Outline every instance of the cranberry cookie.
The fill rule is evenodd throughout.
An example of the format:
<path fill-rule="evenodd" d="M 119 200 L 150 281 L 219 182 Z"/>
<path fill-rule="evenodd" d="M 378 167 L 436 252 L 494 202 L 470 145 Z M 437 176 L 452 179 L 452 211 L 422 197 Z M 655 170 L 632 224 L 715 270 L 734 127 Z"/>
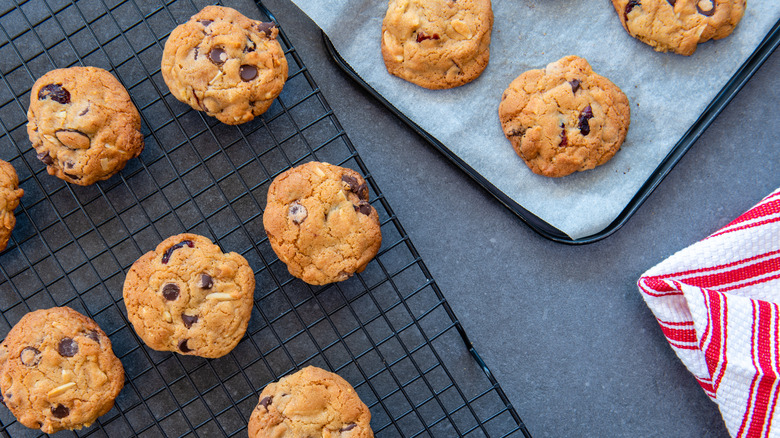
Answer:
<path fill-rule="evenodd" d="M 181 234 L 170 237 L 159 244 L 156 249 L 145 254 L 132 265 L 124 281 L 123 296 L 129 319 L 140 338 L 152 349 L 211 358 L 221 357 L 230 352 L 238 343 L 246 331 L 252 309 L 255 284 L 254 274 L 245 258 L 234 252 L 225 254 L 206 237 L 193 234 Z"/>
<path fill-rule="evenodd" d="M 162 60 L 162 76 L 171 93 L 179 100 L 227 124 L 234 125 L 244 123 L 265 112 L 280 93 L 287 78 L 288 66 L 283 50 L 277 40 L 278 28 L 271 22 L 262 22 L 249 19 L 234 9 L 218 6 L 207 6 L 185 23 L 180 25 L 173 30 L 165 44 Z"/>
<path fill-rule="evenodd" d="M 613 157 L 625 139 L 630 121 L 630 109 L 628 100 L 624 93 L 609 80 L 593 72 L 587 60 L 574 56 L 568 56 L 548 65 L 543 69 L 527 71 L 515 79 L 504 92 L 499 107 L 499 116 L 503 130 L 516 152 L 534 173 L 550 177 L 558 177 L 593 168 L 606 162 Z"/>
<path fill-rule="evenodd" d="M 50 434 L 65 429 L 77 429 L 90 426 L 96 419 L 110 410 L 124 383 L 124 372 L 121 362 L 114 354 L 110 340 L 93 320 L 67 307 L 58 307 L 28 313 L 13 327 L 0 346 L 0 387 L 3 405 L 7 406 L 21 424 Z"/>
<path fill-rule="evenodd" d="M 478 77 L 487 66 L 489 59 L 489 48 L 493 19 L 491 0 L 389 0 L 387 12 L 383 22 L 381 48 L 387 72 L 428 89 L 443 89 L 456 87 L 472 81 Z"/>
<path fill-rule="evenodd" d="M 267 437 L 288 438 L 306 437 L 319 438 L 371 438 L 375 435 L 370 427 L 371 414 L 354 389 L 347 381 L 336 374 L 313 366 L 310 366 L 266 386 L 261 393 L 258 404 L 251 415 L 248 427 L 248 438 L 263 438 Z"/>
<path fill-rule="evenodd" d="M 18 207 L 20 200 L 24 193 L 19 187 L 18 177 L 14 168 L 10 163 L 0 160 L 0 251 L 5 249 L 10 238 L 13 229 L 16 223 L 16 220 L 13 212 Z"/>
<path fill-rule="evenodd" d="M 746 0 L 611 0 L 623 26 L 630 35 L 651 46 L 657 51 L 671 51 L 683 55 L 690 55 L 694 53 L 698 44 L 713 39 L 721 39 L 731 34 L 743 16 L 746 4 Z"/>
<path fill-rule="evenodd" d="M 128 160 L 137 156 L 144 150 L 140 116 L 125 89 L 115 77 L 105 70 L 94 67 L 72 67 L 50 71 L 37 80 L 31 90 L 28 114 L 27 132 L 40 161 L 46 165 L 48 173 L 68 182 L 80 185 L 89 185 L 109 178 L 124 168 Z"/>
<path fill-rule="evenodd" d="M 269 188 L 266 207 L 263 216 L 263 223 L 272 248 L 291 274 L 310 284 L 321 285 L 345 280 L 357 272 L 362 272 L 381 247 L 381 233 L 378 214 L 368 201 L 369 193 L 367 185 L 359 173 L 353 170 L 321 162 L 310 162 L 285 171 L 274 180 Z"/>

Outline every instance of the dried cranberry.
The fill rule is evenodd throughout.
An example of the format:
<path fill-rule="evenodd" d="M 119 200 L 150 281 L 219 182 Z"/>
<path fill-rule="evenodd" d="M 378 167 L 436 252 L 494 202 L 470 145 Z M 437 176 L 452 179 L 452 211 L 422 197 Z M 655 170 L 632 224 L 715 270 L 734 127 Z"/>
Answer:
<path fill-rule="evenodd" d="M 190 240 L 185 240 L 174 245 L 166 251 L 163 255 L 161 260 L 162 264 L 167 264 L 171 256 L 174 251 L 185 246 L 187 246 L 191 248 L 194 247 L 194 243 Z"/>
<path fill-rule="evenodd" d="M 560 137 L 561 137 L 561 141 L 559 145 L 560 147 L 564 147 L 568 145 L 568 140 L 566 134 L 565 127 L 564 123 L 560 123 L 560 128 L 562 129 Z"/>
<path fill-rule="evenodd" d="M 431 39 L 432 40 L 436 40 L 440 39 L 439 35 L 437 34 L 428 35 L 421 31 L 417 33 L 417 36 L 416 41 L 419 43 L 425 40 Z"/>
<path fill-rule="evenodd" d="M 38 100 L 43 100 L 48 97 L 57 102 L 61 104 L 66 104 L 70 103 L 70 93 L 63 87 L 59 84 L 49 84 L 44 86 L 39 90 L 38 95 Z"/>
<path fill-rule="evenodd" d="M 578 127 L 583 136 L 590 134 L 590 128 L 588 120 L 594 117 L 592 110 L 589 104 L 582 112 L 579 117 Z"/>
<path fill-rule="evenodd" d="M 627 22 L 627 15 L 632 11 L 634 7 L 638 6 L 642 6 L 640 0 L 629 0 L 625 8 L 624 17 Z"/>

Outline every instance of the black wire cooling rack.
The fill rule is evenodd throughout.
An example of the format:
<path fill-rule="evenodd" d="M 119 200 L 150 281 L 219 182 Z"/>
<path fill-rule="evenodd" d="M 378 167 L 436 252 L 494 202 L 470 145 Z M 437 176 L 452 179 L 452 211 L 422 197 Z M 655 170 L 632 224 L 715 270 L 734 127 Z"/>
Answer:
<path fill-rule="evenodd" d="M 171 30 L 204 6 L 202 2 L 146 0 L 35 0 L 24 2 L 1 0 L 0 7 L 0 158 L 13 163 L 25 192 L 9 247 L 0 257 L 0 336 L 4 336 L 25 313 L 38 308 L 67 305 L 93 318 L 107 332 L 128 376 L 114 408 L 88 428 L 55 436 L 182 436 L 246 436 L 246 423 L 264 385 L 311 363 L 336 372 L 351 382 L 372 413 L 372 427 L 378 437 L 451 436 L 530 436 L 505 394 L 472 347 L 455 316 L 284 32 L 280 38 L 290 66 L 289 78 L 280 97 L 265 115 L 238 127 L 224 125 L 173 99 L 160 75 L 160 62 L 164 41 Z M 154 351 L 143 346 L 128 323 L 121 293 L 125 272 L 137 258 L 168 236 L 187 231 L 209 236 L 225 250 L 240 252 L 255 270 L 257 289 L 248 333 L 230 355 L 214 360 Z M 368 179 L 382 224 L 383 246 L 366 270 L 345 282 L 316 288 L 291 277 L 271 249 L 261 223 L 269 181 L 287 168 L 309 160 L 325 161 L 357 169 Z M 30 88 L 35 80 L 50 69 L 87 64 L 109 70 L 124 84 L 142 115 L 146 149 L 112 179 L 87 187 L 74 186 L 48 175 L 31 147 L 25 127 Z M 5 407 L 0 407 L 0 432 L 7 437 L 40 436 L 40 432 L 22 427 Z M 273 18 L 250 3 L 241 12 L 265 20 Z"/>

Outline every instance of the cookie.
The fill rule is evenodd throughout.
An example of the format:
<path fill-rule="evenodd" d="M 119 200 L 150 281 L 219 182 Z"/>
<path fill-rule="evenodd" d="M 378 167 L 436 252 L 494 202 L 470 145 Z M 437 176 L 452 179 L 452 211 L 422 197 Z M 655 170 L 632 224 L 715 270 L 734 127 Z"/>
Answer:
<path fill-rule="evenodd" d="M 280 93 L 287 78 L 288 66 L 282 47 L 277 40 L 278 30 L 274 23 L 251 20 L 234 9 L 217 6 L 207 6 L 185 23 L 180 25 L 173 30 L 165 44 L 162 60 L 162 76 L 171 93 L 179 100 L 197 110 L 202 111 L 226 124 L 233 125 L 244 123 L 265 112 Z"/>
<path fill-rule="evenodd" d="M 111 73 L 97 67 L 73 67 L 50 71 L 37 80 L 31 90 L 28 114 L 27 132 L 40 161 L 45 164 L 48 173 L 68 182 L 79 185 L 89 185 L 109 178 L 124 168 L 128 160 L 137 156 L 142 152 L 144 144 L 141 132 L 141 119 L 126 90 Z"/>
<path fill-rule="evenodd" d="M 19 181 L 15 170 L 11 164 L 0 159 L 0 252 L 6 248 L 16 221 L 13 211 L 18 207 L 20 200 L 24 193 L 23 189 L 19 189 Z"/>
<path fill-rule="evenodd" d="M 134 263 L 127 274 L 123 289 L 123 296 L 129 319 L 138 335 L 150 348 L 162 351 L 172 351 L 182 354 L 213 358 L 224 356 L 235 347 L 246 332 L 252 309 L 255 285 L 254 274 L 245 258 L 234 252 L 224 253 L 206 237 L 193 234 L 180 234 L 168 238 L 159 244 L 156 249 L 145 254 Z"/>
<path fill-rule="evenodd" d="M 627 97 L 618 87 L 606 78 L 594 73 L 586 60 L 575 56 L 567 56 L 540 69 L 527 71 L 516 78 L 504 92 L 498 111 L 503 130 L 516 152 L 534 173 L 550 177 L 566 176 L 576 171 L 591 169 L 608 161 L 618 151 L 626 136 L 630 121 L 630 109 Z"/>
<path fill-rule="evenodd" d="M 623 26 L 630 35 L 651 46 L 657 51 L 665 52 L 670 51 L 686 56 L 694 53 L 698 44 L 713 39 L 721 39 L 731 34 L 743 16 L 746 4 L 746 0 L 611 0 Z"/>
<path fill-rule="evenodd" d="M 0 387 L 3 402 L 22 425 L 49 433 L 65 429 L 77 429 L 90 426 L 96 419 L 110 410 L 124 383 L 124 372 L 121 362 L 114 354 L 110 340 L 93 320 L 67 307 L 58 307 L 29 312 L 13 327 L 0 346 Z"/>
<path fill-rule="evenodd" d="M 381 247 L 381 233 L 378 214 L 370 203 L 368 187 L 361 175 L 353 170 L 321 162 L 309 162 L 283 172 L 270 184 L 263 219 L 263 223 L 272 248 L 282 262 L 286 264 L 290 274 L 310 284 L 321 285 L 345 280 L 357 272 L 362 272 Z"/>
<path fill-rule="evenodd" d="M 369 410 L 349 383 L 338 375 L 313 366 L 309 366 L 266 386 L 261 393 L 258 404 L 252 412 L 248 427 L 248 438 L 263 438 L 267 437 L 286 438 L 308 437 L 315 438 L 369 438 L 374 436 L 370 426 L 371 415 Z"/>
<path fill-rule="evenodd" d="M 388 72 L 410 82 L 429 89 L 446 89 L 463 85 L 476 79 L 487 66 L 490 53 L 489 49 L 493 19 L 491 0 L 389 0 L 388 7 L 382 26 L 381 52 Z"/>

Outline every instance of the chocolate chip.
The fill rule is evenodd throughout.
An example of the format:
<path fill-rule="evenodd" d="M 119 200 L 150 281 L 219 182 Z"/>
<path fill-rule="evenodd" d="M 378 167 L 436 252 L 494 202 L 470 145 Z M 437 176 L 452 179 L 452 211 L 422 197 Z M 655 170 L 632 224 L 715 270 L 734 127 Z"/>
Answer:
<path fill-rule="evenodd" d="M 66 176 L 74 180 L 80 180 L 81 178 L 82 177 L 78 175 L 65 172 L 63 172 L 65 176 Z"/>
<path fill-rule="evenodd" d="M 508 136 L 512 137 L 513 136 L 522 136 L 526 133 L 526 128 L 524 127 L 518 127 L 520 128 L 515 128 L 509 131 Z"/>
<path fill-rule="evenodd" d="M 417 35 L 416 41 L 419 43 L 425 40 L 431 39 L 432 40 L 436 40 L 440 39 L 439 35 L 437 34 L 428 35 L 421 31 L 417 34 Z"/>
<path fill-rule="evenodd" d="M 38 100 L 43 100 L 48 97 L 57 102 L 61 104 L 66 104 L 70 103 L 70 93 L 63 87 L 59 84 L 49 84 L 44 86 L 39 90 L 38 95 Z"/>
<path fill-rule="evenodd" d="M 166 251 L 163 255 L 161 260 L 162 264 L 167 264 L 171 256 L 174 251 L 185 246 L 187 246 L 191 248 L 194 247 L 194 243 L 190 240 L 185 240 L 174 245 Z"/>
<path fill-rule="evenodd" d="M 94 330 L 90 330 L 90 331 L 85 333 L 85 336 L 90 339 L 100 344 L 100 341 L 98 333 Z"/>
<path fill-rule="evenodd" d="M 564 123 L 560 123 L 560 127 L 562 130 L 560 137 L 561 137 L 561 141 L 559 145 L 559 147 L 563 147 L 567 146 L 568 142 L 568 140 L 566 134 L 565 127 Z"/>
<path fill-rule="evenodd" d="M 582 112 L 579 117 L 578 127 L 583 136 L 590 134 L 590 128 L 588 120 L 594 117 L 592 110 L 589 104 Z"/>
<path fill-rule="evenodd" d="M 79 116 L 83 116 L 87 114 L 89 111 L 89 105 L 88 107 L 84 109 L 80 114 L 79 112 Z"/>
<path fill-rule="evenodd" d="M 358 185 L 358 179 L 350 175 L 346 174 L 342 176 L 341 180 L 347 184 L 349 188 L 349 190 L 357 194 L 360 199 L 367 200 L 368 198 L 368 188 L 365 182 Z"/>
<path fill-rule="evenodd" d="M 714 0 L 699 0 L 696 6 L 699 13 L 705 16 L 710 17 L 714 15 L 715 11 L 715 4 Z M 701 4 L 704 3 L 704 6 L 710 6 L 709 9 L 702 9 Z"/>
<path fill-rule="evenodd" d="M 20 356 L 20 360 L 25 366 L 32 367 L 38 365 L 41 359 L 41 352 L 37 349 L 33 347 L 26 347 L 21 351 Z"/>
<path fill-rule="evenodd" d="M 264 408 L 268 409 L 268 406 L 272 404 L 272 396 L 267 396 L 265 397 L 259 401 L 259 405 L 264 407 Z"/>
<path fill-rule="evenodd" d="M 52 414 L 57 418 L 64 418 L 68 416 L 69 414 L 69 408 L 59 403 L 56 407 L 52 407 L 51 410 Z"/>
<path fill-rule="evenodd" d="M 170 301 L 174 301 L 178 298 L 180 293 L 180 289 L 178 285 L 171 283 L 169 283 L 164 285 L 162 290 L 162 294 L 166 300 Z"/>
<path fill-rule="evenodd" d="M 213 24 L 213 20 L 199 20 L 197 21 L 205 27 L 208 27 L 212 22 Z"/>
<path fill-rule="evenodd" d="M 368 188 L 366 184 L 367 183 L 361 183 L 363 184 L 359 185 L 356 192 L 359 198 L 363 200 L 368 200 Z"/>
<path fill-rule="evenodd" d="M 572 88 L 572 93 L 575 94 L 578 90 L 580 87 L 581 82 L 579 80 L 575 79 L 571 81 L 568 81 Z"/>
<path fill-rule="evenodd" d="M 55 136 L 62 144 L 71 149 L 86 149 L 90 147 L 90 140 L 89 136 L 77 130 L 71 129 L 61 129 L 56 131 L 55 132 Z"/>
<path fill-rule="evenodd" d="M 625 21 L 627 21 L 627 15 L 632 11 L 634 7 L 638 6 L 642 6 L 640 0 L 629 0 L 625 8 L 624 17 Z"/>
<path fill-rule="evenodd" d="M 355 210 L 367 216 L 371 214 L 372 209 L 371 205 L 367 202 L 361 200 L 359 204 L 360 205 L 354 206 Z"/>
<path fill-rule="evenodd" d="M 205 289 L 211 289 L 213 286 L 213 280 L 211 276 L 207 274 L 203 273 L 199 277 L 197 284 L 196 284 L 198 288 Z"/>
<path fill-rule="evenodd" d="M 65 164 L 65 166 L 67 169 L 71 169 L 73 168 L 75 164 L 71 161 L 67 161 Z"/>
<path fill-rule="evenodd" d="M 355 428 L 357 424 L 353 423 L 340 429 L 339 432 L 344 432 L 349 431 Z"/>
<path fill-rule="evenodd" d="M 47 165 L 51 165 L 53 164 L 53 160 L 50 156 L 48 152 L 37 153 L 37 158 L 42 162 Z"/>
<path fill-rule="evenodd" d="M 257 27 L 258 28 L 258 32 L 265 33 L 265 37 L 270 37 L 275 26 L 275 22 L 260 22 Z"/>
<path fill-rule="evenodd" d="M 209 54 L 209 59 L 214 63 L 219 65 L 224 63 L 228 58 L 227 53 L 222 48 L 218 47 L 213 47 Z"/>
<path fill-rule="evenodd" d="M 244 47 L 243 52 L 245 53 L 254 52 L 256 49 L 256 44 L 251 39 L 247 39 L 247 45 Z"/>
<path fill-rule="evenodd" d="M 300 224 L 307 218 L 308 214 L 306 207 L 296 201 L 294 201 L 290 206 L 288 212 L 288 217 L 296 224 Z"/>
<path fill-rule="evenodd" d="M 199 53 L 199 48 L 197 45 L 194 50 L 194 60 L 197 60 Z"/>
<path fill-rule="evenodd" d="M 189 329 L 194 324 L 198 321 L 198 316 L 196 315 L 192 316 L 184 314 L 182 314 L 181 317 L 185 327 Z"/>
<path fill-rule="evenodd" d="M 185 353 L 188 352 L 192 351 L 188 346 L 187 344 L 188 340 L 186 339 L 184 339 L 179 341 L 178 346 L 179 350 Z"/>
<path fill-rule="evenodd" d="M 676 2 L 676 0 L 667 0 L 668 3 L 673 7 L 675 6 Z"/>
<path fill-rule="evenodd" d="M 72 357 L 78 353 L 78 343 L 72 339 L 66 337 L 61 340 L 58 345 L 58 351 L 61 356 L 68 357 Z"/>
<path fill-rule="evenodd" d="M 246 82 L 250 81 L 257 77 L 257 67 L 250 65 L 241 65 L 239 71 L 241 79 Z"/>

